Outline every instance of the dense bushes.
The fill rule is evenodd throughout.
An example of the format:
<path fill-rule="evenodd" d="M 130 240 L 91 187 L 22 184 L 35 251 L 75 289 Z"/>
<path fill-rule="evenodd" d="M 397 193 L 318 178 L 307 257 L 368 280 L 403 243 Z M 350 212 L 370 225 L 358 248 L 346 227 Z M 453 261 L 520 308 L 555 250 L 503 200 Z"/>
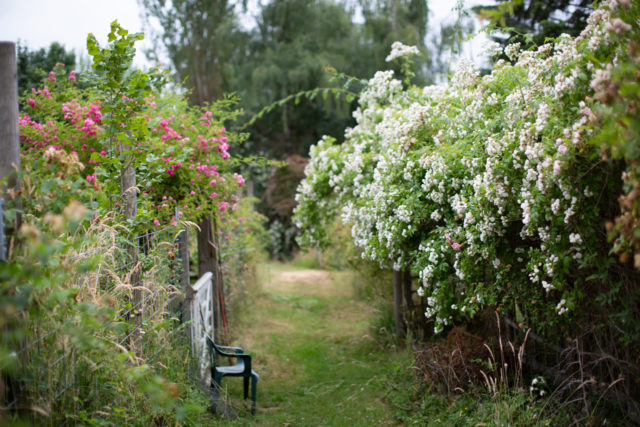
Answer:
<path fill-rule="evenodd" d="M 388 71 L 377 72 L 360 96 L 356 127 L 347 130 L 342 146 L 327 136 L 312 149 L 307 176 L 299 188 L 296 216 L 305 244 L 326 244 L 324 228 L 336 214 L 352 226 L 352 238 L 365 258 L 377 261 L 383 268 L 411 269 L 421 284 L 417 292 L 426 304 L 426 319 L 438 333 L 490 306 L 562 346 L 589 331 L 587 346 L 622 358 L 637 370 L 640 344 L 637 274 L 634 268 L 640 268 L 637 242 L 638 200 L 638 96 L 639 6 L 624 0 L 604 3 L 590 16 L 588 26 L 576 40 L 564 35 L 532 51 L 520 51 L 517 44 L 503 50 L 511 61 L 498 61 L 488 75 L 480 76 L 471 63 L 461 61 L 449 84 L 426 87 L 405 86 Z M 496 45 L 493 55 L 502 53 Z"/>
<path fill-rule="evenodd" d="M 172 424 L 192 421 L 206 410 L 207 399 L 187 377 L 192 359 L 180 322 L 181 270 L 176 235 L 211 213 L 216 219 L 225 261 L 234 272 L 227 287 L 233 304 L 247 292 L 256 257 L 250 249 L 260 244 L 253 234 L 262 225 L 250 202 L 240 199 L 244 178 L 239 174 L 240 160 L 231 156 L 232 147 L 245 139 L 243 135 L 224 129 L 239 113 L 231 97 L 203 107 L 188 107 L 185 97 L 170 90 L 164 73 L 157 70 L 146 72 L 129 69 L 140 34 L 131 34 L 113 22 L 107 47 L 99 47 L 91 34 L 87 40 L 95 72 L 82 74 L 86 84 L 79 87 L 77 73 L 58 67 L 50 72 L 42 87 L 25 95 L 20 122 L 21 165 L 19 190 L 6 191 L 6 222 L 11 232 L 8 261 L 0 264 L 0 325 L 3 331 L 0 343 L 0 385 L 3 401 L 0 423 L 22 418 L 41 424 L 75 423 L 88 424 Z M 130 172 L 135 179 L 123 179 Z"/>

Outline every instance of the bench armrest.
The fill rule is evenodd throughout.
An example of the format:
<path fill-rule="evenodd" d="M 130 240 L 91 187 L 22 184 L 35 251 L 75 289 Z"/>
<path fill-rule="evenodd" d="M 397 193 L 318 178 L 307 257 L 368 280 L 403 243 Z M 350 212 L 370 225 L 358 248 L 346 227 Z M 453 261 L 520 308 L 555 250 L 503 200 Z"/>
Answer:
<path fill-rule="evenodd" d="M 244 354 L 244 350 L 240 347 L 222 346 L 215 344 L 216 348 L 218 352 L 231 353 L 234 355 L 239 355 Z"/>
<path fill-rule="evenodd" d="M 215 352 L 223 356 L 229 357 L 233 357 L 250 356 L 248 353 L 244 353 L 243 349 L 239 347 L 223 346 L 216 344 L 210 336 L 207 336 L 207 340 L 208 344 L 214 348 Z"/>

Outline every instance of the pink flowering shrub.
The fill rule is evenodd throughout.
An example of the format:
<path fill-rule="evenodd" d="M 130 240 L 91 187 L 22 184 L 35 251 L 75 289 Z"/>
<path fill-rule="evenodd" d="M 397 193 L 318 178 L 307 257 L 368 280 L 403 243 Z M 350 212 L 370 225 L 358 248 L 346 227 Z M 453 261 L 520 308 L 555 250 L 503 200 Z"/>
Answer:
<path fill-rule="evenodd" d="M 119 86 L 100 84 L 96 87 L 84 89 L 78 88 L 76 74 L 73 70 L 67 75 L 63 68 L 56 68 L 45 78 L 42 88 L 33 90 L 23 101 L 23 108 L 19 123 L 23 163 L 27 169 L 44 158 L 54 163 L 60 159 L 74 158 L 77 165 L 76 176 L 69 176 L 61 166 L 57 172 L 60 179 L 77 181 L 76 186 L 92 190 L 83 202 L 104 213 L 110 209 L 117 211 L 121 205 L 119 182 L 123 162 L 131 162 L 136 168 L 138 196 L 137 224 L 141 231 L 151 223 L 154 227 L 175 226 L 181 221 L 196 221 L 207 212 L 220 216 L 232 216 L 237 203 L 236 190 L 244 184 L 242 176 L 234 171 L 236 164 L 231 157 L 232 146 L 243 142 L 243 136 L 226 130 L 225 125 L 239 114 L 234 109 L 237 99 L 228 98 L 204 107 L 189 107 L 183 96 L 161 91 L 164 79 L 161 74 L 145 74 L 138 71 L 128 76 L 113 77 Z M 104 59 L 110 47 L 101 50 L 90 35 L 90 54 L 102 54 L 102 61 L 96 64 L 97 71 L 109 73 L 109 66 Z M 138 37 L 125 35 L 121 38 L 132 44 Z"/>

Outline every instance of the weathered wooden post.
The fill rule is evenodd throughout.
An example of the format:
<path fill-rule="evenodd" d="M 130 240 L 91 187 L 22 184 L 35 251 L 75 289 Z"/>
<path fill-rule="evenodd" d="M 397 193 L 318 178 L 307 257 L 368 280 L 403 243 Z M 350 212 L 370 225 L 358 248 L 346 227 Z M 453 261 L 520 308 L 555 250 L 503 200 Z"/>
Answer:
<path fill-rule="evenodd" d="M 181 287 L 184 293 L 184 298 L 182 302 L 182 318 L 183 322 L 187 322 L 191 320 L 190 317 L 191 310 L 190 309 L 194 295 L 193 294 L 193 289 L 190 285 L 190 264 L 188 244 L 188 229 L 186 226 L 181 232 L 179 238 L 180 255 L 182 272 L 181 277 Z M 179 309 L 179 305 L 176 305 L 175 309 Z"/>
<path fill-rule="evenodd" d="M 137 244 L 131 244 L 127 249 L 129 256 L 130 262 L 133 267 L 130 276 L 131 286 L 133 286 L 133 315 L 135 332 L 132 336 L 133 340 L 133 351 L 141 357 L 143 348 L 140 330 L 143 322 L 143 294 L 141 288 L 141 273 L 139 263 L 139 250 Z M 136 175 L 135 169 L 132 163 L 132 156 L 127 156 L 124 164 L 121 170 L 121 197 L 124 203 L 124 215 L 127 220 L 135 220 L 137 213 L 137 198 Z M 125 145 L 120 143 L 120 152 L 123 153 L 130 148 Z"/>
<path fill-rule="evenodd" d="M 252 198 L 254 197 L 254 182 L 253 180 L 250 180 L 246 181 L 246 193 L 247 197 Z"/>
<path fill-rule="evenodd" d="M 0 42 L 0 154 L 0 179 L 10 175 L 9 188 L 16 188 L 18 183 L 16 178 L 12 173 L 19 169 L 20 162 L 18 115 L 17 73 L 16 52 L 16 47 L 14 42 Z"/>
<path fill-rule="evenodd" d="M 222 273 L 221 244 L 217 218 L 215 215 L 212 219 L 213 223 L 213 243 L 215 247 L 215 260 L 214 283 L 214 290 L 217 292 L 214 295 L 214 318 L 215 332 L 219 340 L 218 342 L 222 342 L 222 334 L 224 330 L 223 317 L 223 313 L 225 312 L 224 291 L 224 285 Z"/>
<path fill-rule="evenodd" d="M 0 180 L 8 176 L 6 187 L 0 189 L 0 196 L 6 199 L 18 197 L 19 183 L 16 173 L 19 169 L 20 165 L 19 131 L 18 122 L 17 66 L 16 57 L 16 45 L 12 42 L 0 42 Z M 6 241 L 3 237 L 1 244 L 0 257 L 6 260 Z M 16 228 L 20 226 L 20 216 L 15 223 Z M 0 227 L 4 228 L 4 221 L 1 222 Z"/>

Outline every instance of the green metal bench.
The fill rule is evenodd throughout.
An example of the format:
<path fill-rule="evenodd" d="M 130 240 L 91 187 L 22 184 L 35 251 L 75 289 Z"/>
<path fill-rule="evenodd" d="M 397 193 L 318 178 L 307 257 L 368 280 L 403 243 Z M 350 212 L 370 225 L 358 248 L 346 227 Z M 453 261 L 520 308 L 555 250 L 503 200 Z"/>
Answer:
<path fill-rule="evenodd" d="M 251 381 L 252 415 L 255 415 L 257 388 L 257 383 L 259 379 L 259 375 L 252 369 L 251 356 L 244 352 L 242 348 L 237 347 L 221 346 L 215 343 L 211 337 L 207 334 L 207 342 L 209 349 L 209 353 L 211 360 L 211 374 L 213 382 L 212 387 L 219 389 L 222 380 L 225 376 L 232 377 L 243 377 L 244 385 L 244 399 L 248 398 L 249 379 Z M 221 366 L 216 363 L 216 354 L 224 357 L 235 358 L 237 362 L 233 365 L 227 366 Z"/>

